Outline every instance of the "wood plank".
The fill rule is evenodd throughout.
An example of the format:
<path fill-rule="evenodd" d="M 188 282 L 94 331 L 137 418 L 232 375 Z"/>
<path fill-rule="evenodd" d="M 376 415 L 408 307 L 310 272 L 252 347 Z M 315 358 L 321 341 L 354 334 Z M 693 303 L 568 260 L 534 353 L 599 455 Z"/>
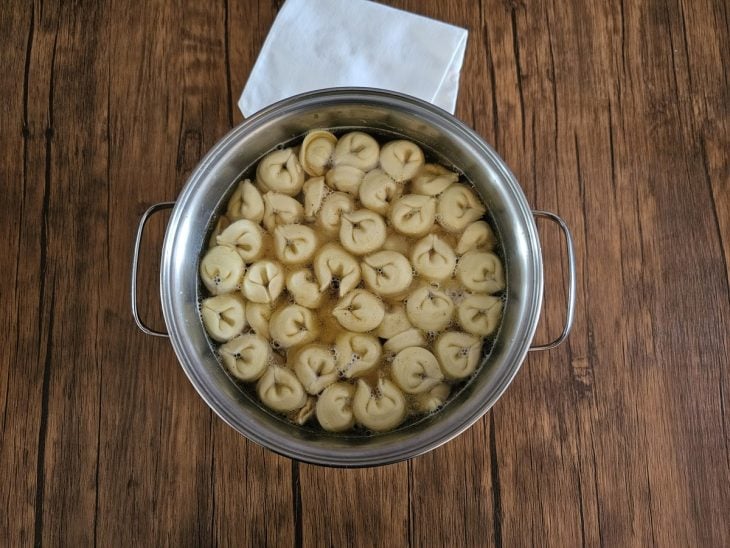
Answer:
<path fill-rule="evenodd" d="M 0 319 L 4 328 L 0 338 L 0 407 L 2 411 L 0 442 L 0 468 L 3 480 L 0 484 L 0 537 L 14 545 L 35 543 L 42 524 L 38 510 L 43 485 L 38 483 L 38 471 L 43 469 L 43 451 L 39 442 L 46 435 L 44 412 L 47 400 L 47 378 L 45 371 L 49 353 L 48 317 L 51 312 L 50 300 L 41 299 L 41 287 L 45 293 L 46 279 L 40 267 L 47 268 L 45 246 L 47 235 L 47 186 L 45 175 L 50 164 L 47 158 L 49 86 L 55 27 L 52 13 L 42 23 L 34 5 L 5 2 L 0 7 L 0 35 L 5 53 L 0 58 L 0 72 L 13 78 L 0 77 L 0 92 L 4 98 L 3 121 L 0 125 L 0 178 L 3 182 L 4 197 L 0 202 L 0 233 L 4 234 L 7 251 L 0 256 L 0 265 L 6 277 L 6 283 L 0 295 Z"/>

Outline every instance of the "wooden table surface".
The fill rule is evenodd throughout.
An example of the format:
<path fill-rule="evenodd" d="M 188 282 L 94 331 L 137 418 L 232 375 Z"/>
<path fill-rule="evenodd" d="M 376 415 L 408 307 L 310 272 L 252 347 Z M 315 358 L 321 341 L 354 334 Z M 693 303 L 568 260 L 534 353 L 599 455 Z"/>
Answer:
<path fill-rule="evenodd" d="M 490 141 L 515 172 L 532 207 L 556 211 L 572 226 L 578 258 L 578 299 L 575 324 L 569 341 L 554 351 L 530 354 L 509 390 L 483 419 L 457 439 L 423 457 L 378 469 L 338 470 L 296 463 L 253 445 L 219 420 L 197 395 L 176 360 L 169 341 L 144 336 L 131 322 L 129 289 L 132 243 L 138 217 L 151 203 L 174 199 L 206 150 L 242 119 L 235 103 L 281 2 L 223 0 L 214 2 L 35 1 L 0 2 L 0 182 L 0 232 L 8 248 L 2 254 L 0 373 L 0 545 L 90 545 L 375 545 L 730 546 L 730 368 L 730 161 L 730 6 L 723 0 L 508 1 L 402 0 L 391 4 L 470 29 L 456 115 Z M 539 223 L 546 264 L 546 305 L 536 339 L 545 340 L 561 330 L 565 297 L 560 236 L 555 226 Z M 156 276 L 164 219 L 155 219 L 145 237 L 142 315 L 161 327 Z"/>

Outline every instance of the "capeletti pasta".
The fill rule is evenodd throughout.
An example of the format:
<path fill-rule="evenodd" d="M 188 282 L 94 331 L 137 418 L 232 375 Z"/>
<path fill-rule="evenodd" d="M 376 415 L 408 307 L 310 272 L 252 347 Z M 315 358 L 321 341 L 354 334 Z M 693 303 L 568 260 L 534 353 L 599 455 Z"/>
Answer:
<path fill-rule="evenodd" d="M 332 432 L 392 430 L 412 416 L 436 411 L 479 367 L 485 341 L 499 329 L 506 283 L 502 262 L 495 252 L 498 241 L 485 218 L 486 208 L 472 187 L 460 180 L 460 175 L 437 163 L 428 163 L 420 146 L 404 139 L 380 143 L 366 132 L 353 131 L 339 136 L 319 128 L 308 133 L 297 146 L 278 149 L 264 156 L 256 166 L 255 179 L 239 182 L 215 225 L 200 264 L 200 279 L 208 294 L 201 302 L 201 319 L 221 362 L 233 378 L 252 386 L 263 405 L 299 424 L 312 423 Z"/>

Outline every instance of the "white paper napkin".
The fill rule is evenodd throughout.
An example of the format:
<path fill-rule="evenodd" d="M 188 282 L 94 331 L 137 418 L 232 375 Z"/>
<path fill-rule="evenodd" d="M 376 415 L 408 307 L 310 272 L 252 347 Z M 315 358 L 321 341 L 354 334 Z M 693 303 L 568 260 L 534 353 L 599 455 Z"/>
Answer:
<path fill-rule="evenodd" d="M 274 21 L 239 101 L 239 107 L 245 117 L 277 101 L 300 93 L 329 87 L 358 86 L 381 88 L 409 94 L 430 102 L 452 113 L 455 109 L 460 74 L 468 33 L 464 29 L 365 0 L 287 0 Z"/>

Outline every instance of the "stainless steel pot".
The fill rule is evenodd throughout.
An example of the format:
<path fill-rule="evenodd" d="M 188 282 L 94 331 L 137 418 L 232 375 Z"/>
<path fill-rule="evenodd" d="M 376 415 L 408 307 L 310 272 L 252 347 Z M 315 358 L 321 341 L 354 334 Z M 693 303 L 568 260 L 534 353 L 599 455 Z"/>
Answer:
<path fill-rule="evenodd" d="M 564 221 L 552 213 L 532 211 L 512 173 L 494 151 L 477 134 L 448 113 L 432 105 L 404 95 L 372 89 L 340 88 L 303 94 L 278 103 L 253 116 L 226 135 L 200 162 L 175 202 L 153 205 L 140 219 L 132 269 L 132 308 L 136 324 L 148 335 L 169 336 L 145 327 L 137 311 L 136 279 L 139 245 L 146 221 L 156 211 L 174 206 L 162 249 L 160 289 L 163 312 L 170 339 L 182 367 L 199 394 L 222 419 L 247 438 L 282 455 L 311 463 L 348 467 L 384 465 L 428 452 L 460 434 L 486 413 L 506 389 L 520 367 L 528 350 L 547 349 L 556 346 L 568 335 L 574 314 L 575 272 L 572 238 Z M 199 296 L 198 263 L 212 218 L 222 209 L 238 177 L 268 151 L 317 127 L 332 128 L 357 128 L 400 136 L 416 141 L 446 164 L 457 166 L 474 184 L 489 208 L 503 244 L 508 283 L 507 297 L 502 326 L 486 363 L 475 377 L 437 413 L 391 432 L 367 437 L 329 434 L 295 426 L 267 410 L 232 381 L 219 365 L 207 340 L 197 308 Z M 543 264 L 535 220 L 536 214 L 557 222 L 565 235 L 569 266 L 566 322 L 560 337 L 548 344 L 530 347 L 540 314 L 543 288 Z"/>

